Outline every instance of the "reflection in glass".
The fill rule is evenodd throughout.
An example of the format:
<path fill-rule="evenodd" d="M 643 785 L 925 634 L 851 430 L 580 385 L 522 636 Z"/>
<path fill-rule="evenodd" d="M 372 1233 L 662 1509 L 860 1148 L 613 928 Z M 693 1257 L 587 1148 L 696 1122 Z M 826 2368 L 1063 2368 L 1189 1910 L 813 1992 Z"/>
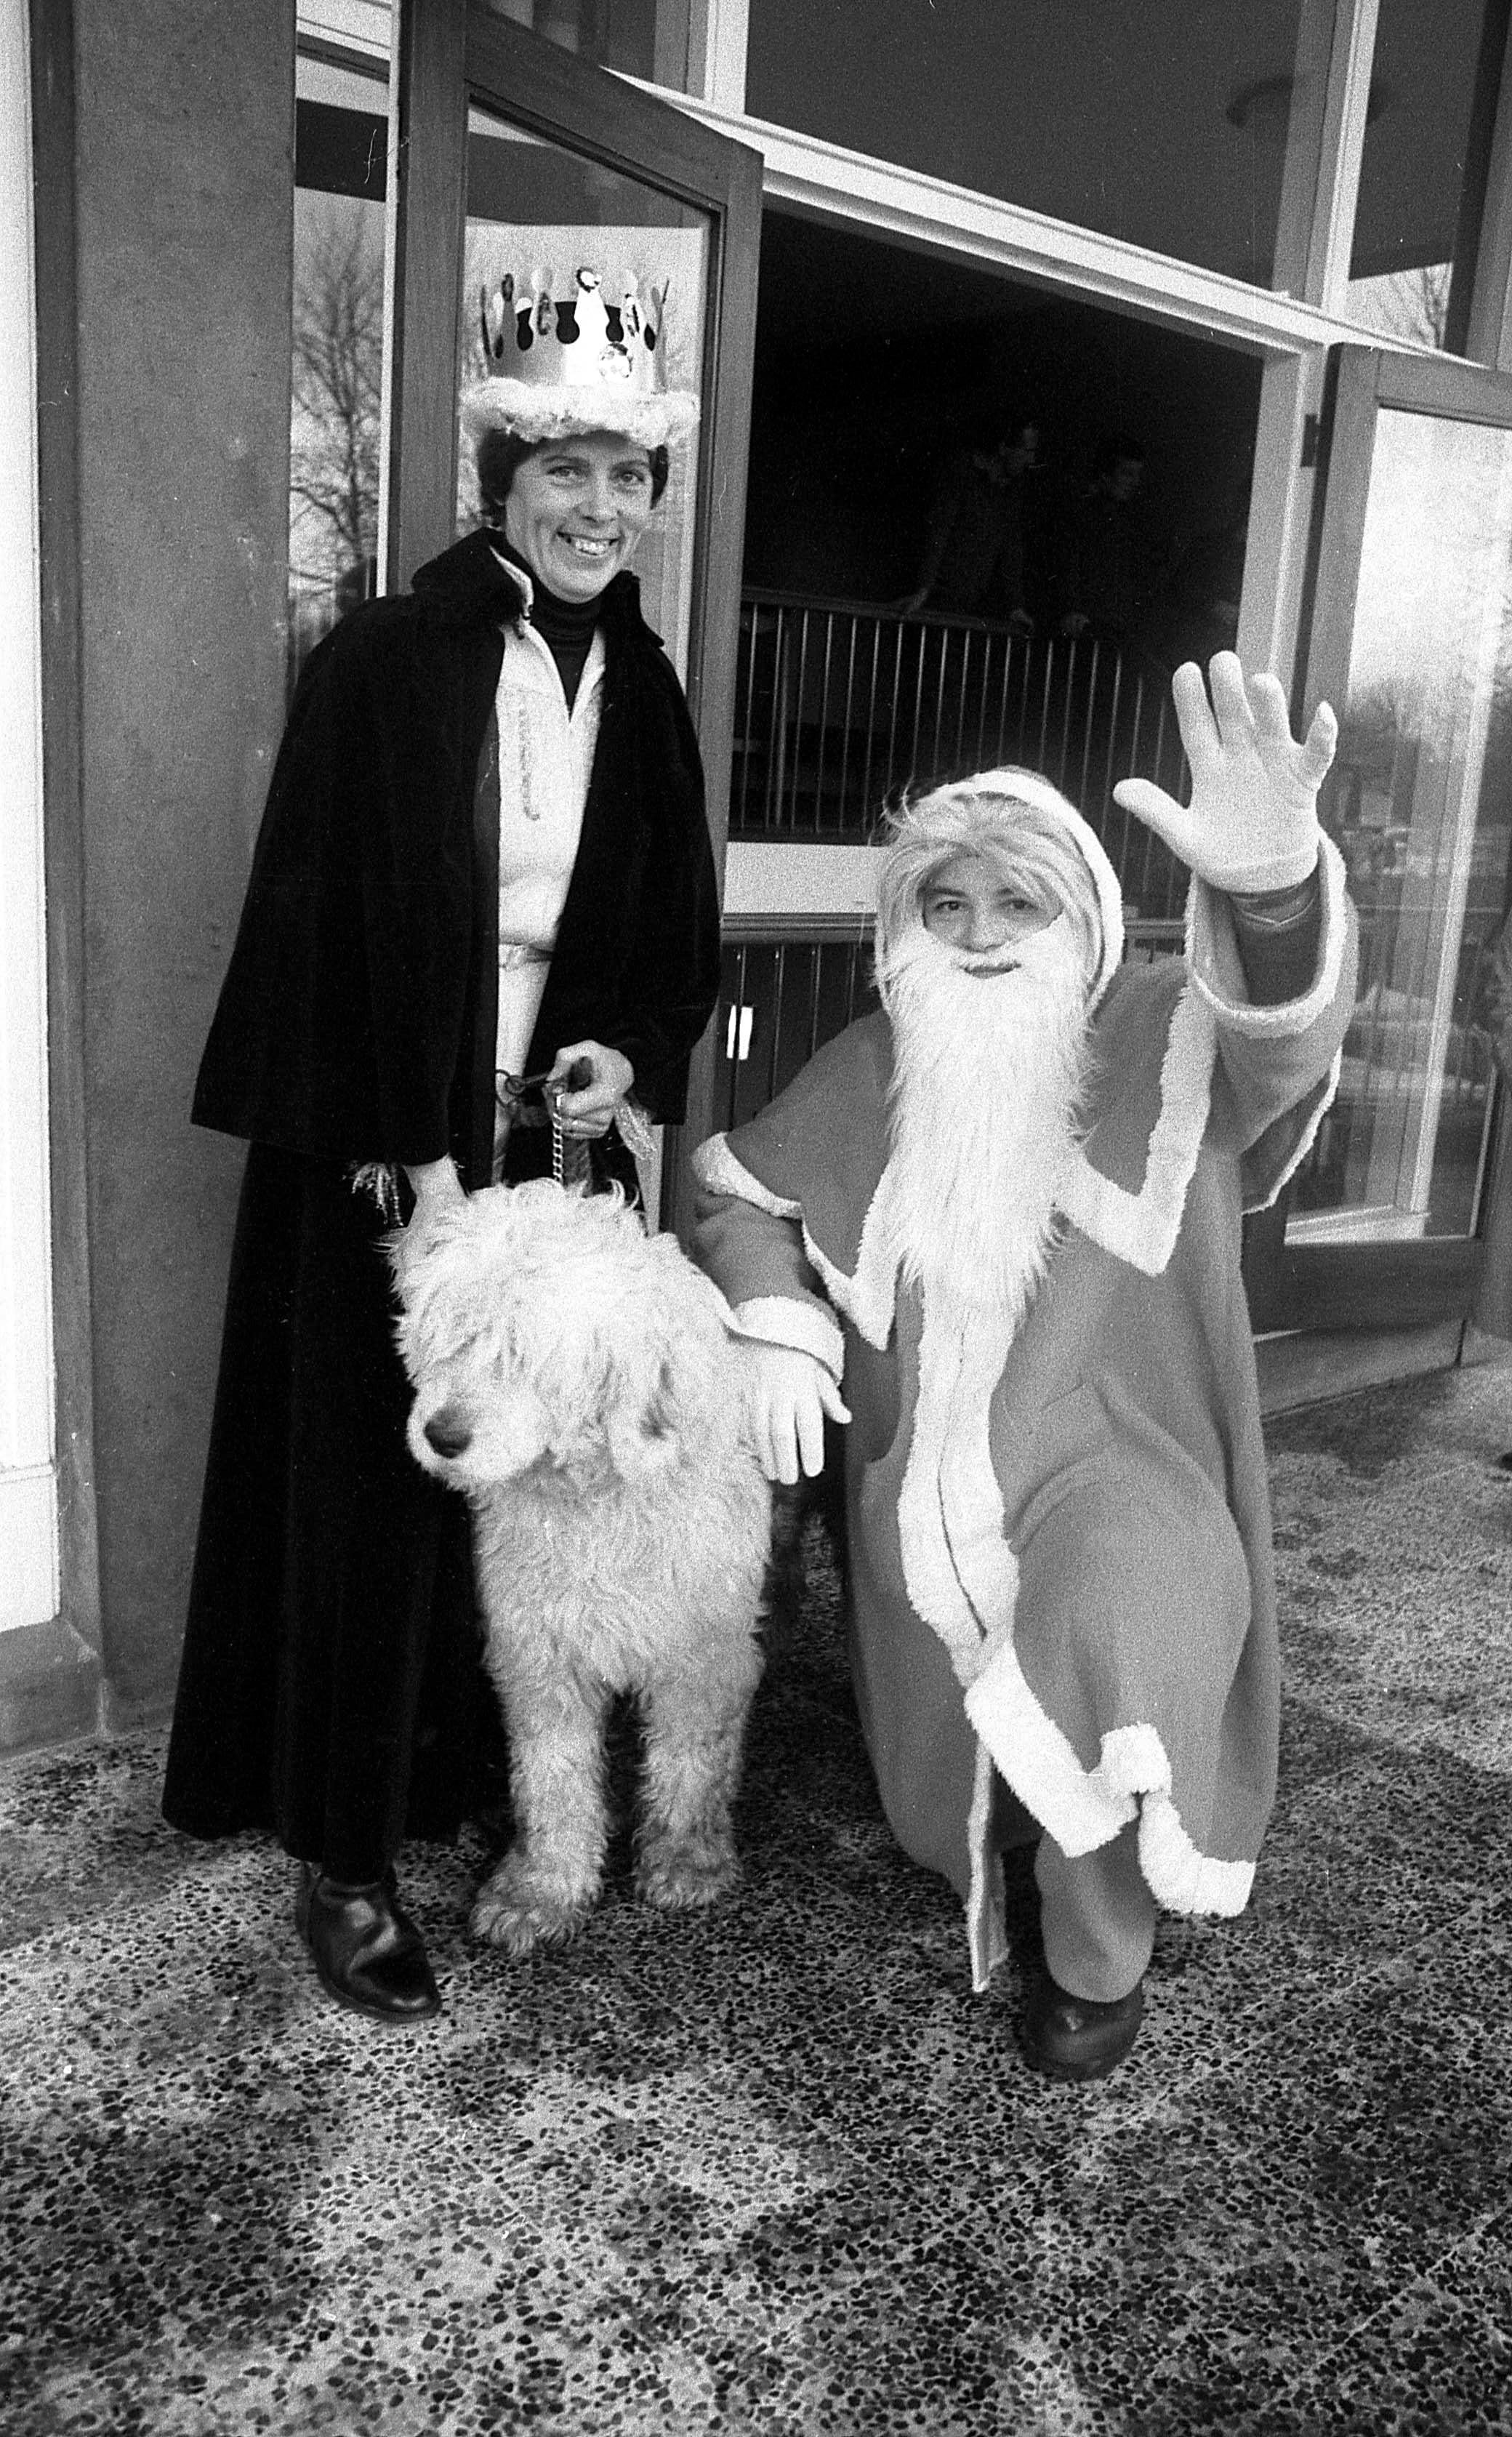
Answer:
<path fill-rule="evenodd" d="M 1507 25 L 1506 0 L 1380 0 L 1345 311 L 1376 332 L 1452 353 L 1464 353 Z"/>
<path fill-rule="evenodd" d="M 485 0 L 491 12 L 514 23 L 590 63 L 636 77 L 679 91 L 686 89 L 689 47 L 689 0 Z"/>
<path fill-rule="evenodd" d="M 1289 1240 L 1465 1236 L 1474 1230 L 1490 1109 L 1492 1073 L 1485 1026 L 1490 949 L 1500 923 L 1512 826 L 1512 629 L 1507 594 L 1512 535 L 1512 433 L 1389 410 L 1378 416 L 1341 749 L 1323 809 L 1345 859 L 1363 929 L 1360 999 L 1345 1047 L 1341 1091 L 1293 1190 Z"/>
<path fill-rule="evenodd" d="M 469 119 L 464 303 L 459 390 L 485 375 L 479 306 L 482 289 L 495 289 L 506 271 L 534 284 L 546 277 L 554 293 L 570 294 L 578 266 L 598 269 L 609 294 L 618 293 L 627 280 L 665 289 L 666 385 L 673 389 L 701 390 L 708 230 L 704 214 L 619 172 L 536 137 L 493 115 L 474 110 Z M 671 450 L 669 485 L 634 558 L 644 612 L 681 675 L 686 675 L 694 551 L 696 442 Z M 464 437 L 459 448 L 458 529 L 470 530 L 480 519 L 472 449 Z"/>
<path fill-rule="evenodd" d="M 750 0 L 746 106 L 754 116 L 1263 286 L 1274 284 L 1285 220 L 1297 205 L 1288 138 L 1306 134 L 1321 107 L 1329 26 L 1306 59 L 1299 56 L 1301 0 L 1143 0 L 1143 5 L 1070 6 L 1068 0 L 952 0 L 937 8 L 903 0 Z"/>
<path fill-rule="evenodd" d="M 381 63 L 369 74 L 302 55 L 297 61 L 289 553 L 289 682 L 290 690 L 306 658 L 339 618 L 376 588 L 379 474 L 388 79 Z"/>

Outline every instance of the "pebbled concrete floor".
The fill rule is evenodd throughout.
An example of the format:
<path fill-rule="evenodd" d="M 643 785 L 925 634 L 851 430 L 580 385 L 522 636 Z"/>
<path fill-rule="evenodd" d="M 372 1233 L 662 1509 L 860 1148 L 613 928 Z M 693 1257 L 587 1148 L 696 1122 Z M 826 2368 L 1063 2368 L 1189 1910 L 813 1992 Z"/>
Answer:
<path fill-rule="evenodd" d="M 743 1814 L 744 1887 L 702 1924 L 654 1917 L 629 1901 L 622 1854 L 607 1902 L 574 1948 L 519 1966 L 468 1944 L 464 1922 L 486 1841 L 406 1851 L 401 1881 L 438 1963 L 448 2011 L 420 2033 L 385 2033 L 330 2007 L 305 1968 L 291 1924 L 291 1866 L 259 1840 L 197 1849 L 157 1818 L 161 1733 L 79 1744 L 0 1768 L 0 2430 L 187 2437 L 255 2430 L 450 2437 L 484 2432 L 910 2432 L 936 2437 L 1512 2431 L 1512 1481 L 1494 1462 L 1512 1443 L 1512 1368 L 1491 1365 L 1346 1399 L 1270 1422 L 1287 1680 L 1282 1791 L 1249 1915 L 1233 1925 L 1163 1924 L 1139 2046 L 1111 2081 L 1077 2092 L 1031 2078 L 1013 2046 L 1017 1973 L 972 1997 L 954 1898 L 893 1849 L 864 1767 L 844 1673 L 834 1579 L 818 1537 L 802 1624 L 774 1654 L 755 1719 Z"/>

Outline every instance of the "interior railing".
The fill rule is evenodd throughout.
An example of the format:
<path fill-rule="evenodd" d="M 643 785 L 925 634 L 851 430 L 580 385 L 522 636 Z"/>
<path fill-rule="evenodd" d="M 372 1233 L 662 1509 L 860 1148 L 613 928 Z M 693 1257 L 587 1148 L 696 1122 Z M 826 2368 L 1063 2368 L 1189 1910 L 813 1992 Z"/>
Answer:
<path fill-rule="evenodd" d="M 905 793 L 1003 764 L 1026 765 L 1046 776 L 1070 798 L 1103 840 L 1132 907 L 1153 920 L 1178 911 L 1187 883 L 1182 866 L 1112 799 L 1116 780 L 1137 774 L 1183 794 L 1186 769 L 1164 669 L 1106 640 L 1022 637 L 1000 622 L 926 613 L 914 617 L 861 601 L 802 599 L 751 587 L 742 599 L 730 833 L 735 840 L 861 842 L 873 835 L 881 815 Z"/>

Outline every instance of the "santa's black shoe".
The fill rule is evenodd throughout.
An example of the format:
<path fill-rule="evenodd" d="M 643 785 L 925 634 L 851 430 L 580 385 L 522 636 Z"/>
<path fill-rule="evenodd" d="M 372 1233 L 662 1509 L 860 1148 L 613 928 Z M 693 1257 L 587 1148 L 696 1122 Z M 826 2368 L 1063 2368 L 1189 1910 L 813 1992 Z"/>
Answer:
<path fill-rule="evenodd" d="M 375 2020 L 402 2024 L 421 2021 L 441 2011 L 440 1997 L 419 1932 L 399 1905 L 391 1880 L 358 1887 L 334 1885 L 306 1865 L 296 1906 L 296 1921 L 324 1989 L 338 2002 Z"/>
<path fill-rule="evenodd" d="M 1142 1980 L 1123 1998 L 1111 2002 L 1092 2001 L 1066 1992 L 1046 1971 L 1030 1990 L 1021 2028 L 1021 2044 L 1029 2062 L 1041 2072 L 1057 2078 L 1078 2081 L 1091 2080 L 1110 2074 L 1134 2047 L 1144 2011 Z"/>

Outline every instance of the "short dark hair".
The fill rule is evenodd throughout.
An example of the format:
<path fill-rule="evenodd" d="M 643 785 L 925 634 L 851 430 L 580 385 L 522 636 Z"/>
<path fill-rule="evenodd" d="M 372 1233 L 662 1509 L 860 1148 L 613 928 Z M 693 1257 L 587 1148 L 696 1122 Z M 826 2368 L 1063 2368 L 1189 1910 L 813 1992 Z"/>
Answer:
<path fill-rule="evenodd" d="M 485 519 L 492 524 L 501 523 L 515 474 L 525 459 L 553 442 L 528 440 L 512 431 L 492 429 L 484 431 L 477 441 L 475 454 L 482 506 Z M 659 501 L 666 487 L 670 471 L 670 454 L 665 444 L 649 449 L 653 506 Z"/>

